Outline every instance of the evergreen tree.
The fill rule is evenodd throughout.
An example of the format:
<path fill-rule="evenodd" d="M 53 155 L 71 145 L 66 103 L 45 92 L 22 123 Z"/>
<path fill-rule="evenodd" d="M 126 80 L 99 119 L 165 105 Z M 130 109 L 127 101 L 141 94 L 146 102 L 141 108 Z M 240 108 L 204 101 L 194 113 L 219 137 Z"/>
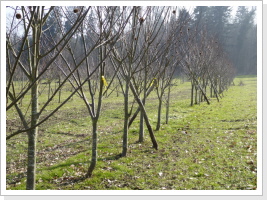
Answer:
<path fill-rule="evenodd" d="M 234 20 L 232 20 L 231 12 L 232 8 L 228 6 L 214 6 L 210 7 L 204 6 L 197 6 L 194 10 L 194 19 L 193 23 L 196 28 L 198 32 L 206 29 L 209 36 L 214 36 L 221 46 L 223 51 L 227 53 L 234 64 L 238 74 L 256 74 L 257 42 L 257 27 L 254 23 L 254 19 L 256 10 L 253 7 L 250 11 L 248 7 L 239 6 Z"/>
<path fill-rule="evenodd" d="M 234 48 L 230 51 L 230 55 L 237 69 L 239 74 L 256 74 L 256 67 L 257 69 L 256 63 L 257 51 L 256 53 L 257 47 L 257 27 L 254 23 L 255 11 L 257 10 L 253 9 L 249 11 L 247 7 L 241 6 L 239 6 L 237 11 L 233 26 L 232 32 L 231 34 L 235 36 L 233 39 Z"/>

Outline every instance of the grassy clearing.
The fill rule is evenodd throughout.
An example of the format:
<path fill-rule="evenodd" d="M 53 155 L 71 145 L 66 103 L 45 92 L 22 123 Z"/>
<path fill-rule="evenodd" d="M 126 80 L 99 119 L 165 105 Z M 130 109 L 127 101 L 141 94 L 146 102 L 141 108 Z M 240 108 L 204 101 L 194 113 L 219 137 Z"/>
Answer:
<path fill-rule="evenodd" d="M 235 86 L 231 86 L 219 103 L 214 98 L 209 106 L 204 103 L 190 107 L 190 84 L 186 82 L 173 88 L 172 93 L 169 124 L 164 124 L 165 118 L 160 131 L 155 132 L 159 147 L 158 151 L 154 150 L 147 133 L 145 137 L 145 142 L 141 144 L 136 142 L 138 138 L 138 118 L 131 127 L 129 137 L 129 152 L 127 157 L 119 158 L 122 146 L 123 108 L 122 96 L 117 97 L 116 94 L 104 99 L 103 111 L 99 124 L 98 164 L 91 179 L 83 179 L 89 165 L 91 150 L 91 125 L 90 118 L 81 100 L 76 97 L 66 105 L 54 116 L 40 128 L 40 133 L 38 137 L 37 184 L 36 189 L 41 190 L 53 189 L 59 190 L 163 190 L 252 190 L 257 188 L 257 130 L 257 122 L 256 105 L 257 101 L 256 86 L 257 81 L 256 77 L 239 77 L 235 79 Z M 25 184 L 27 137 L 23 134 L 7 141 L 7 188 L 12 190 L 25 189 Z M 146 108 L 153 126 L 156 126 L 157 111 L 155 107 L 157 100 L 154 94 L 149 97 Z M 19 126 L 16 115 L 9 111 L 7 121 L 7 125 Z M 49 109 L 57 105 L 55 100 Z M 7 134 L 11 131 L 7 128 Z M 241 80 L 243 85 L 239 86 Z"/>

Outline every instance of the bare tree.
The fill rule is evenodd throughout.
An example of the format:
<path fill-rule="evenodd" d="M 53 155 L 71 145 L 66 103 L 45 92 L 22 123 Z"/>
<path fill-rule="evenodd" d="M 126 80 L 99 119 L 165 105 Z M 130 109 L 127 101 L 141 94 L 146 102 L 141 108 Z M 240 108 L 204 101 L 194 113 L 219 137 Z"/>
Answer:
<path fill-rule="evenodd" d="M 48 114 L 49 115 L 42 116 L 43 112 L 55 96 L 61 89 L 71 75 L 77 70 L 78 66 L 68 73 L 64 79 L 50 96 L 48 100 L 42 104 L 42 107 L 39 107 L 39 100 L 40 91 L 39 87 L 40 82 L 46 75 L 48 71 L 57 61 L 68 44 L 70 39 L 75 35 L 82 23 L 91 7 L 84 8 L 78 13 L 76 19 L 68 31 L 63 32 L 56 38 L 51 37 L 49 33 L 44 30 L 45 25 L 48 18 L 52 13 L 58 15 L 60 8 L 48 7 L 31 6 L 27 7 L 21 6 L 23 7 L 15 7 L 12 22 L 6 34 L 7 81 L 6 94 L 6 98 L 11 101 L 7 105 L 6 111 L 14 107 L 15 107 L 23 125 L 23 128 L 7 136 L 7 140 L 20 133 L 27 132 L 28 138 L 28 153 L 27 180 L 26 189 L 31 190 L 35 189 L 36 159 L 36 144 L 38 132 L 38 127 L 53 115 L 57 111 L 74 95 L 77 90 L 73 91 L 70 96 L 65 99 L 59 106 Z M 28 103 L 31 109 L 30 115 L 26 115 L 19 106 L 18 103 L 24 96 L 30 94 L 32 100 Z M 27 84 L 19 90 L 15 86 L 15 75 L 20 69 L 27 78 Z M 13 39 L 13 32 L 18 25 L 20 28 L 20 36 L 19 41 Z M 60 27 L 60 22 L 56 25 Z M 58 22 L 62 19 L 58 18 Z M 88 56 L 84 55 L 84 59 Z M 63 10 L 66 8 L 61 8 Z"/>
<path fill-rule="evenodd" d="M 194 97 L 194 91 L 195 93 L 195 103 L 197 103 L 198 92 L 200 92 L 204 97 L 205 101 L 210 105 L 210 101 L 207 96 L 205 91 L 202 87 L 200 79 L 201 75 L 204 74 L 204 67 L 205 59 L 204 55 L 205 51 L 205 46 L 203 46 L 203 40 L 206 39 L 204 35 L 200 33 L 195 29 L 192 30 L 188 30 L 186 40 L 181 44 L 183 45 L 184 59 L 182 59 L 181 65 L 183 68 L 184 73 L 188 76 L 191 82 L 191 106 L 193 105 Z M 200 37 L 201 39 L 198 38 Z"/>
<path fill-rule="evenodd" d="M 191 81 L 191 107 L 193 104 L 197 104 L 204 100 L 210 105 L 210 100 L 207 94 L 207 87 L 210 87 L 211 97 L 214 95 L 218 102 L 221 97 L 222 90 L 219 86 L 221 81 L 225 79 L 228 74 L 223 72 L 222 68 L 221 63 L 227 61 L 227 58 L 224 53 L 214 36 L 209 35 L 205 29 L 199 30 L 195 29 L 195 32 L 193 36 L 188 33 L 188 41 L 182 46 L 186 46 L 186 51 L 184 58 L 181 63 L 181 67 L 182 66 L 185 73 Z"/>
<path fill-rule="evenodd" d="M 158 117 L 157 121 L 156 130 L 160 130 L 161 120 L 162 106 L 164 102 L 164 96 L 166 96 L 166 123 L 168 123 L 170 93 L 170 91 L 175 74 L 179 69 L 179 64 L 183 58 L 182 56 L 175 56 L 175 52 L 177 51 L 177 46 L 179 46 L 178 41 L 181 40 L 184 35 L 179 33 L 177 35 L 177 30 L 181 30 L 185 29 L 188 25 L 190 21 L 190 17 L 188 13 L 185 19 L 180 17 L 176 18 L 176 11 L 181 16 L 185 15 L 185 10 L 181 10 L 177 11 L 173 9 L 168 19 L 165 23 L 161 31 L 164 33 L 163 38 L 160 42 L 163 44 L 159 48 L 164 49 L 164 53 L 158 57 L 157 64 L 157 68 L 159 72 L 157 76 L 157 84 L 156 91 L 158 99 Z M 168 91 L 166 95 L 167 89 Z"/>
<path fill-rule="evenodd" d="M 131 9 L 128 14 L 126 8 L 114 7 L 93 7 L 91 14 L 95 19 L 89 18 L 85 19 L 78 32 L 80 36 L 72 39 L 74 44 L 80 42 L 82 47 L 79 54 L 77 54 L 76 45 L 69 45 L 65 56 L 62 56 L 70 72 L 72 70 L 70 62 L 76 69 L 80 64 L 78 61 L 81 55 L 87 55 L 82 67 L 77 70 L 77 73 L 73 74 L 69 81 L 75 90 L 79 89 L 77 93 L 84 102 L 92 121 L 92 153 L 90 165 L 87 172 L 86 177 L 91 177 L 92 173 L 96 166 L 97 160 L 97 139 L 98 141 L 97 125 L 101 112 L 102 102 L 103 96 L 108 88 L 110 83 L 108 84 L 105 76 L 108 60 L 108 56 L 116 43 L 120 38 L 120 36 L 126 25 L 131 15 Z M 86 92 L 86 87 L 82 87 L 85 79 L 87 83 L 88 92 Z M 113 78 L 115 77 L 117 72 L 114 72 Z M 123 15 L 126 18 L 122 18 Z"/>
<path fill-rule="evenodd" d="M 136 81 L 135 76 L 139 71 L 145 69 L 145 68 L 142 64 L 149 49 L 159 35 L 160 34 L 160 30 L 163 25 L 164 21 L 167 17 L 169 8 L 161 7 L 147 7 L 146 10 L 141 10 L 141 7 L 133 7 L 133 14 L 131 19 L 130 30 L 124 34 L 124 36 L 120 46 L 116 49 L 113 52 L 114 65 L 116 65 L 116 68 L 120 68 L 120 76 L 124 79 L 125 83 L 124 94 L 124 126 L 123 143 L 123 147 L 122 156 L 126 156 L 128 147 L 128 135 L 129 121 L 132 110 L 133 109 L 129 109 L 129 90 L 133 93 L 134 97 L 143 113 L 145 122 L 147 126 L 149 133 L 151 139 L 153 144 L 153 147 L 157 149 L 158 147 L 155 137 L 147 116 L 144 105 L 139 96 L 137 88 L 140 88 Z M 148 23 L 149 28 L 145 28 L 145 23 Z"/>

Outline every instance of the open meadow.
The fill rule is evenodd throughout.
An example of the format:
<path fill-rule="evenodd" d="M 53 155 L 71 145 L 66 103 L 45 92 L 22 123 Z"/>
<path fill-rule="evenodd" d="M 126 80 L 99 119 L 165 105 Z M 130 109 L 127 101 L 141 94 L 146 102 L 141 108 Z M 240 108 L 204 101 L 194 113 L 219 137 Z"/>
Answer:
<path fill-rule="evenodd" d="M 235 77 L 234 82 L 224 94 L 219 103 L 215 98 L 211 98 L 211 105 L 203 102 L 198 105 L 190 106 L 190 82 L 183 82 L 179 80 L 171 90 L 169 121 L 166 125 L 165 120 L 165 108 L 163 108 L 160 131 L 154 131 L 159 147 L 158 151 L 153 148 L 147 130 L 145 130 L 145 141 L 141 143 L 137 142 L 139 131 L 139 116 L 133 123 L 129 130 L 128 153 L 126 157 L 119 157 L 122 150 L 123 120 L 123 95 L 114 91 L 109 97 L 104 97 L 98 125 L 98 162 L 91 178 L 84 178 L 90 163 L 92 138 L 91 119 L 83 101 L 76 95 L 47 121 L 39 127 L 37 147 L 37 159 L 36 190 L 43 190 L 177 190 L 255 190 L 257 185 L 257 76 Z M 7 190 L 24 190 L 26 182 L 27 158 L 27 136 L 25 132 L 7 140 L 6 158 L 7 164 L 6 174 Z M 153 129 L 156 125 L 158 100 L 154 91 L 146 100 L 146 110 Z M 18 116 L 13 108 L 7 112 L 7 135 L 22 126 Z M 47 86 L 42 85 L 43 91 L 38 99 L 40 104 L 47 99 Z M 59 104 L 56 97 L 45 112 L 49 113 Z M 26 95 L 22 102 L 22 111 L 26 111 L 30 96 Z M 62 89 L 62 99 L 70 93 L 68 86 Z M 136 102 L 134 108 L 139 107 Z M 130 99 L 134 99 L 131 94 Z"/>

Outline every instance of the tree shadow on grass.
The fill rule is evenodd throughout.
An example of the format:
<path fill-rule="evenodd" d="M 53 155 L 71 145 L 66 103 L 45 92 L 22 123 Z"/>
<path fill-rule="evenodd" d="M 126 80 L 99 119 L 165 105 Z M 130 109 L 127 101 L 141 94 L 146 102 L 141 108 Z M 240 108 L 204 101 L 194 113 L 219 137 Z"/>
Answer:
<path fill-rule="evenodd" d="M 53 170 L 59 168 L 71 167 L 73 165 L 78 165 L 82 162 L 73 162 L 69 163 L 59 164 L 55 166 L 47 167 L 46 171 L 47 170 Z M 88 162 L 83 162 L 86 163 L 90 163 Z"/>
<path fill-rule="evenodd" d="M 69 176 L 61 178 L 60 183 L 59 182 L 58 186 L 69 186 L 85 181 L 86 179 L 90 179 L 90 177 L 86 177 L 86 174 L 83 175 L 74 177 L 73 176 Z M 120 154 L 118 154 L 103 158 L 100 158 L 97 160 L 102 161 L 113 160 L 117 160 L 121 158 L 122 156 L 121 152 Z M 74 165 L 81 164 L 78 162 L 71 162 L 73 163 L 63 164 L 53 167 L 51 167 L 50 170 L 60 167 L 71 167 L 69 166 Z M 85 163 L 91 163 L 89 162 L 91 161 L 87 162 Z"/>
<path fill-rule="evenodd" d="M 62 135 L 76 137 L 85 137 L 88 135 L 86 134 L 74 134 L 67 132 L 56 132 L 52 134 L 57 134 Z"/>
<path fill-rule="evenodd" d="M 115 155 L 114 155 L 103 158 L 102 158 L 97 159 L 101 161 L 114 160 L 119 160 L 122 156 L 122 154 L 120 153 Z"/>
<path fill-rule="evenodd" d="M 88 178 L 84 175 L 83 176 L 75 177 L 70 176 L 72 177 L 64 177 L 64 178 L 58 185 L 58 186 L 62 186 L 73 185 L 84 181 Z"/>
<path fill-rule="evenodd" d="M 10 175 L 7 175 L 6 184 L 8 185 L 12 185 L 16 186 L 17 183 L 21 182 L 22 179 L 26 177 L 27 177 L 27 173 L 25 172 L 21 172 L 23 173 L 20 173 L 14 176 Z"/>

